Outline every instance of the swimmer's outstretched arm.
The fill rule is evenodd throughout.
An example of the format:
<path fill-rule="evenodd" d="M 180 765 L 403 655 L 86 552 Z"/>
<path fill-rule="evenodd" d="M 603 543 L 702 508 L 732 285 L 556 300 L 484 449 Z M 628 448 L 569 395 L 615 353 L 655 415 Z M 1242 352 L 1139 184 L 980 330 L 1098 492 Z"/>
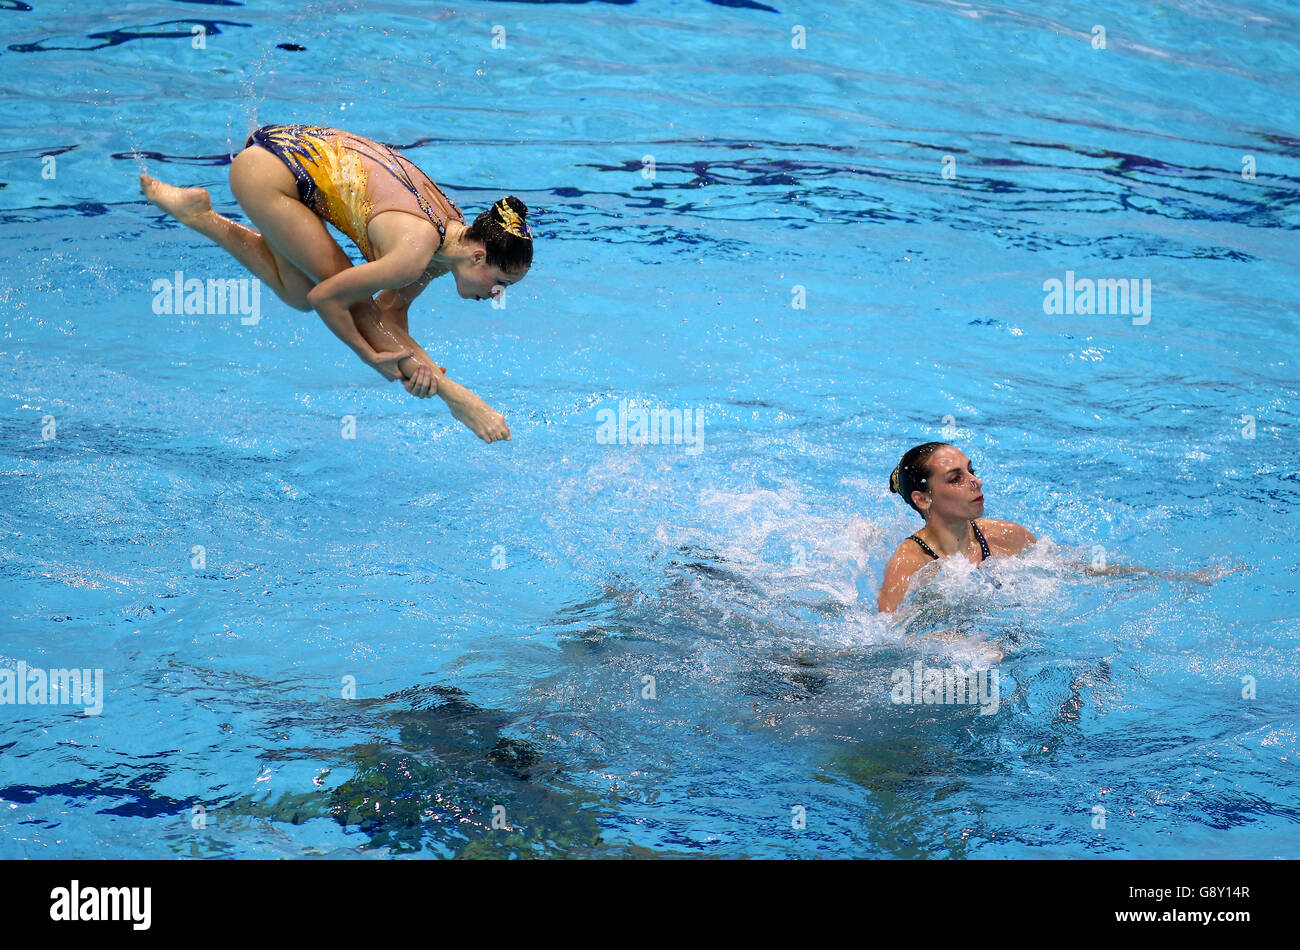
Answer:
<path fill-rule="evenodd" d="M 1200 569 L 1189 573 L 1151 569 L 1133 565 L 1109 564 L 1102 566 L 1076 560 L 1070 562 L 1088 576 L 1105 576 L 1112 577 L 1135 576 L 1146 576 L 1204 584 L 1209 584 L 1229 574 L 1246 569 L 1241 565 L 1231 568 L 1213 567 Z"/>
<path fill-rule="evenodd" d="M 1070 564 L 1087 575 L 1116 577 L 1131 576 L 1146 576 L 1208 584 L 1227 574 L 1244 568 L 1206 568 L 1189 573 L 1149 569 L 1135 565 L 1115 564 L 1099 565 L 1072 559 Z M 992 543 L 996 538 L 998 543 L 1013 553 L 1019 553 L 1037 542 L 1037 538 L 1025 528 L 1012 522 L 989 520 L 986 527 L 986 534 Z"/>

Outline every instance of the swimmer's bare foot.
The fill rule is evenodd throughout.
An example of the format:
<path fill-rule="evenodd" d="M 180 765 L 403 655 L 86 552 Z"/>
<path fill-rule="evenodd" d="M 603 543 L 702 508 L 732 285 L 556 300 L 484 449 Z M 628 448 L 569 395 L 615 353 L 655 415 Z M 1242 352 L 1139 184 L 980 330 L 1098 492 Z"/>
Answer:
<path fill-rule="evenodd" d="M 502 415 L 489 407 L 475 396 L 472 402 L 448 403 L 452 416 L 466 426 L 484 441 L 489 443 L 501 440 L 511 440 L 511 435 Z"/>
<path fill-rule="evenodd" d="M 503 416 L 491 408 L 477 396 L 462 386 L 444 376 L 438 382 L 437 394 L 444 399 L 453 417 L 466 426 L 484 441 L 490 443 L 497 441 L 511 439 L 511 434 Z"/>
<path fill-rule="evenodd" d="M 212 211 L 210 197 L 205 189 L 197 187 L 183 188 L 167 184 L 142 173 L 140 177 L 141 191 L 149 201 L 183 224 L 193 227 Z"/>

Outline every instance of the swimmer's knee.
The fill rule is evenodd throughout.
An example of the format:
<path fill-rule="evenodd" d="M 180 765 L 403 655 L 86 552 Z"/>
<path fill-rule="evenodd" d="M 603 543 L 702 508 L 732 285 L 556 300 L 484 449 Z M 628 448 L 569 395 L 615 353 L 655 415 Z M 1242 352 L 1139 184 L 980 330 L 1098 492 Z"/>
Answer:
<path fill-rule="evenodd" d="M 307 294 L 290 291 L 286 291 L 278 294 L 281 300 L 294 309 L 301 312 L 311 312 L 315 309 L 308 300 Z"/>
<path fill-rule="evenodd" d="M 302 312 L 311 312 L 315 309 L 308 300 L 307 294 L 299 293 L 292 290 L 281 289 L 276 291 L 276 296 L 293 309 Z"/>

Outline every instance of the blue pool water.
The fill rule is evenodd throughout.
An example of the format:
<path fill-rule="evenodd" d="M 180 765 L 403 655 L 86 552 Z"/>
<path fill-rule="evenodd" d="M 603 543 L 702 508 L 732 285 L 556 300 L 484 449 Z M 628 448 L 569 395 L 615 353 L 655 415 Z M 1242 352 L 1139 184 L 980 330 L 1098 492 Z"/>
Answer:
<path fill-rule="evenodd" d="M 348 857 L 484 855 L 803 857 L 1295 857 L 1300 849 L 1297 767 L 1297 260 L 1300 219 L 1300 12 L 1290 3 L 801 2 L 469 3 L 27 3 L 0 7 L 0 293 L 1 669 L 102 669 L 102 714 L 67 705 L 0 704 L 0 857 Z M 473 216 L 506 192 L 526 200 L 538 239 L 535 266 L 499 311 L 435 283 L 411 311 L 413 337 L 506 416 L 514 440 L 485 447 L 432 402 L 385 385 L 310 315 L 262 294 L 260 317 L 154 313 L 154 280 L 242 277 L 233 260 L 140 199 L 136 173 L 210 189 L 217 210 L 237 216 L 225 169 L 250 129 L 273 121 L 335 125 L 401 146 Z M 954 563 L 892 623 L 873 610 L 884 561 L 918 521 L 884 485 L 906 447 L 941 437 L 966 450 L 985 479 L 988 516 L 1021 522 L 1052 542 L 980 574 Z M 1000 673 L 997 709 L 893 703 L 890 684 L 914 664 Z M 1147 315 L 1046 312 L 1044 283 L 1074 277 L 1150 281 Z M 600 426 L 621 404 L 701 418 L 695 444 L 612 444 Z M 1209 586 L 1159 577 L 1087 578 L 1070 562 L 1103 560 L 1169 572 L 1244 566 Z"/>

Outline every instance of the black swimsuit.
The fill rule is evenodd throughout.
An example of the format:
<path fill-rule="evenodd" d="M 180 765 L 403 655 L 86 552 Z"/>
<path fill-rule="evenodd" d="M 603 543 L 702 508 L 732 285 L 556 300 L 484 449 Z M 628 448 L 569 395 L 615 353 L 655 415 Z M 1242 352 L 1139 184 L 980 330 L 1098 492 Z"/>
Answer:
<path fill-rule="evenodd" d="M 992 555 L 983 535 L 973 519 L 970 524 L 980 545 L 982 553 L 981 562 Z M 908 538 L 915 541 L 922 549 L 926 553 L 934 560 L 938 560 L 939 556 L 917 535 L 913 535 Z"/>

